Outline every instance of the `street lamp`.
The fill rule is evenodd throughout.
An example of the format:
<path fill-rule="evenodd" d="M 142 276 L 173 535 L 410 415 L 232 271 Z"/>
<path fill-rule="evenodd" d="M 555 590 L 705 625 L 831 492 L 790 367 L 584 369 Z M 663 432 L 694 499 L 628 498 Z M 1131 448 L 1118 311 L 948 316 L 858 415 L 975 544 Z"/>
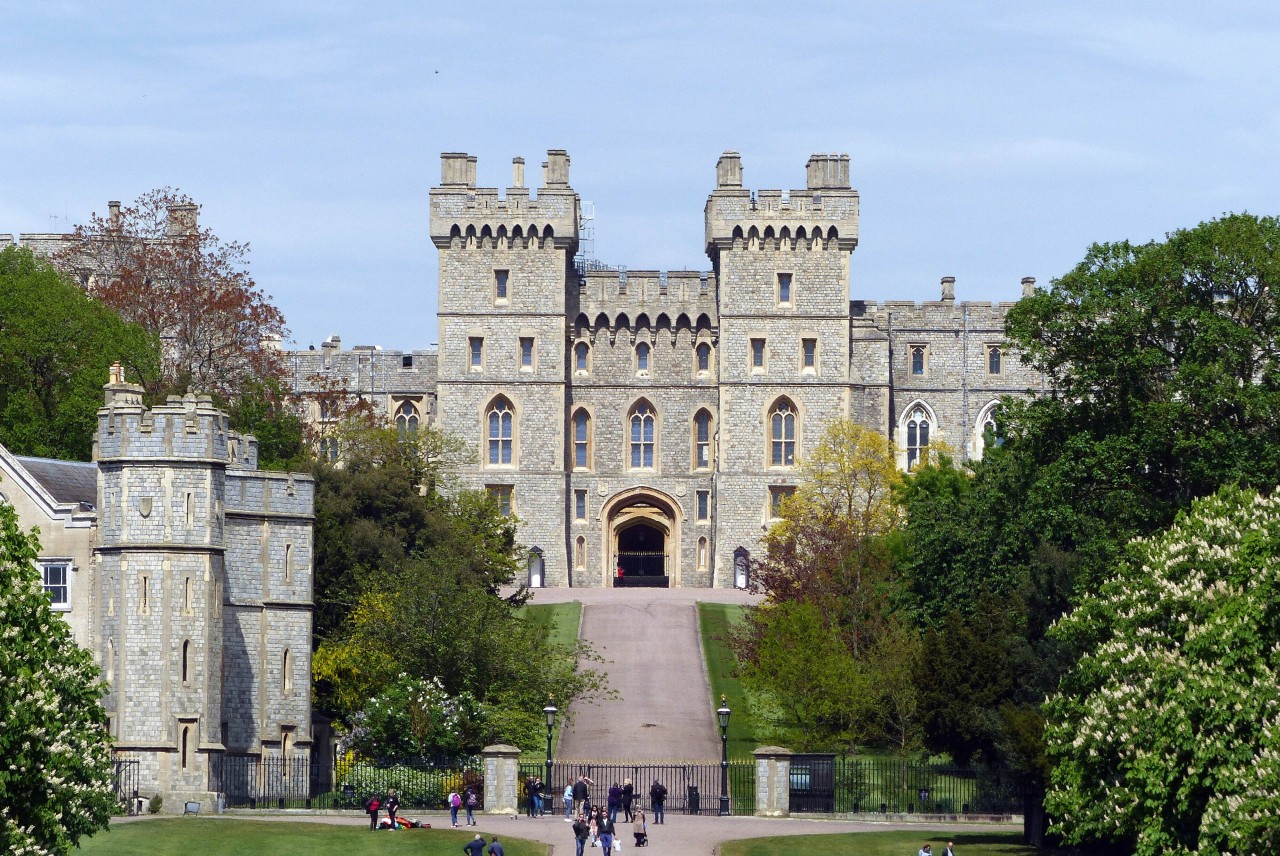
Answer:
<path fill-rule="evenodd" d="M 731 713 L 726 697 L 722 694 L 721 705 L 717 710 L 716 714 L 721 732 L 722 742 L 722 759 L 721 763 L 722 771 L 719 816 L 730 816 L 730 807 L 728 789 L 727 732 Z"/>
<path fill-rule="evenodd" d="M 551 788 L 552 774 L 552 743 L 553 731 L 558 711 L 552 702 L 552 698 L 549 694 L 547 706 L 542 709 L 546 720 L 547 730 L 546 753 L 546 774 L 544 780 L 544 787 Z"/>
<path fill-rule="evenodd" d="M 530 588 L 538 588 L 544 586 L 544 554 L 542 548 L 535 546 L 530 549 L 528 560 L 528 584 Z"/>

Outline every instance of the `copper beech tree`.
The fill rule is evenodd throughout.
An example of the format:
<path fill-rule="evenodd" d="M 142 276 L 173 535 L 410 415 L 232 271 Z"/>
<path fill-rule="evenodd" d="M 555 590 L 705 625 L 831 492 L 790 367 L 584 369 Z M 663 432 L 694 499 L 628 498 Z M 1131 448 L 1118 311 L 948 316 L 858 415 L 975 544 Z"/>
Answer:
<path fill-rule="evenodd" d="M 187 195 L 168 187 L 145 192 L 131 207 L 112 202 L 107 217 L 94 214 L 88 223 L 77 226 L 53 261 L 80 282 L 90 294 L 160 339 L 163 357 L 161 377 L 141 379 L 151 393 L 199 390 L 232 402 L 255 380 L 279 376 L 283 368 L 276 345 L 287 334 L 283 316 L 248 274 L 248 244 L 224 241 L 198 223 L 198 206 Z"/>

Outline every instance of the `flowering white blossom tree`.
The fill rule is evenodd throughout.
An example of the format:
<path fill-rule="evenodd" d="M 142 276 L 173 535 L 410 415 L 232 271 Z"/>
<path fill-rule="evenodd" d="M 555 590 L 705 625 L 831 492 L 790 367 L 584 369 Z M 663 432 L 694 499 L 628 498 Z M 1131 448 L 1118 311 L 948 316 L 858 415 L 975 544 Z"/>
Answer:
<path fill-rule="evenodd" d="M 1162 534 L 1133 542 L 1128 557 L 1097 595 L 1087 597 L 1051 631 L 1083 654 L 1046 705 L 1046 745 L 1054 765 L 1046 807 L 1067 843 L 1114 842 L 1130 846 L 1137 854 L 1273 853 L 1280 844 L 1280 501 L 1236 488 L 1225 488 L 1198 502 Z"/>
<path fill-rule="evenodd" d="M 66 853 L 85 836 L 105 827 L 115 807 L 105 712 L 101 704 L 102 688 L 89 653 L 76 645 L 65 622 L 52 611 L 35 563 L 38 547 L 35 537 L 20 530 L 13 507 L 0 501 L 0 853 L 39 856 Z"/>

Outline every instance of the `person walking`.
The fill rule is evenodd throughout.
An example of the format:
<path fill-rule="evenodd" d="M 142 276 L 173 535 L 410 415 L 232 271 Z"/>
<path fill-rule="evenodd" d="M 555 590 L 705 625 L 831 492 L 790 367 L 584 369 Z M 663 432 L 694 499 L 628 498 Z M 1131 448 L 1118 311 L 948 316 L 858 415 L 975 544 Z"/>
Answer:
<path fill-rule="evenodd" d="M 583 775 L 579 775 L 574 783 L 573 788 L 574 810 L 576 814 L 589 814 L 589 790 L 588 786 L 595 784 L 592 780 Z"/>
<path fill-rule="evenodd" d="M 503 847 L 499 841 L 498 836 L 494 835 L 491 839 L 488 851 L 489 856 L 504 856 L 504 852 Z"/>
<path fill-rule="evenodd" d="M 635 794 L 633 784 L 631 778 L 624 778 L 621 795 L 622 795 L 622 805 L 625 821 L 629 823 L 634 821 L 632 809 Z"/>
<path fill-rule="evenodd" d="M 607 808 L 607 816 L 610 822 L 616 822 L 617 816 L 621 803 L 621 788 L 616 781 L 608 790 L 607 800 L 606 804 Z"/>
<path fill-rule="evenodd" d="M 640 807 L 635 811 L 632 823 L 636 847 L 647 846 L 647 827 L 645 814 L 643 808 Z"/>
<path fill-rule="evenodd" d="M 474 814 L 475 809 L 478 807 L 478 796 L 473 786 L 467 786 L 463 800 L 465 811 L 466 824 L 470 826 L 476 825 Z"/>
<path fill-rule="evenodd" d="M 590 827 L 583 814 L 578 814 L 573 824 L 572 830 L 574 834 L 576 851 L 574 856 L 584 856 L 584 851 L 587 845 L 590 835 Z"/>
<path fill-rule="evenodd" d="M 389 789 L 386 805 L 391 830 L 398 829 L 397 820 L 398 807 L 400 803 L 395 788 Z"/>
<path fill-rule="evenodd" d="M 458 827 L 458 811 L 462 804 L 461 796 L 455 791 L 451 791 L 447 799 L 450 811 L 452 829 Z"/>
<path fill-rule="evenodd" d="M 599 825 L 602 820 L 601 812 L 598 806 L 592 809 L 588 817 L 589 831 L 591 847 L 594 848 L 599 846 Z"/>
<path fill-rule="evenodd" d="M 485 840 L 482 835 L 477 833 L 472 840 L 463 846 L 463 851 L 470 856 L 483 856 L 485 844 Z"/>
<path fill-rule="evenodd" d="M 651 804 L 655 819 L 655 824 L 660 824 L 664 823 L 664 806 L 667 795 L 667 788 L 656 779 L 652 785 L 650 791 Z"/>
<path fill-rule="evenodd" d="M 943 856 L 955 856 L 954 846 L 954 842 L 949 840 L 946 847 L 943 852 Z"/>
<path fill-rule="evenodd" d="M 531 775 L 527 779 L 525 784 L 526 790 L 526 816 L 531 818 L 536 816 L 536 807 L 537 801 L 536 792 L 537 778 Z"/>
<path fill-rule="evenodd" d="M 565 822 L 573 822 L 574 816 L 574 806 L 573 783 L 568 783 L 565 788 L 562 796 L 564 804 Z"/>
<path fill-rule="evenodd" d="M 601 848 L 603 854 L 609 854 L 613 847 L 613 841 L 615 832 L 614 819 L 607 814 L 598 822 L 597 827 Z"/>

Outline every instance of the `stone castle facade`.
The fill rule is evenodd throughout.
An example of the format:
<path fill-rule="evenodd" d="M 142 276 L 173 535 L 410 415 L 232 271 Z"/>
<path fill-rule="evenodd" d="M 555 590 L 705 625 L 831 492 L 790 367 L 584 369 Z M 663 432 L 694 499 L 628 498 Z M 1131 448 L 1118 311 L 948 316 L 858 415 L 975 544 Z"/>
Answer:
<path fill-rule="evenodd" d="M 308 778 L 312 738 L 310 687 L 313 485 L 309 475 L 257 471 L 257 441 L 229 430 L 228 417 L 203 396 L 189 395 L 150 409 L 142 405 L 142 387 L 126 383 L 115 369 L 98 420 L 92 464 L 13 456 L 0 448 L 3 500 L 13 503 L 24 526 L 40 527 L 42 573 L 55 609 L 65 614 L 77 643 L 93 652 L 109 688 L 104 701 L 117 758 L 138 761 L 133 785 L 144 798 L 160 792 L 174 811 L 190 798 L 212 805 L 216 794 L 242 786 L 224 777 L 251 768 L 223 764 L 229 757 L 276 758 L 279 774 Z"/>
<path fill-rule="evenodd" d="M 544 586 L 612 585 L 620 566 L 627 582 L 701 587 L 743 585 L 749 558 L 781 501 L 798 483 L 797 463 L 834 418 L 849 417 L 894 439 L 904 468 L 911 466 L 926 446 L 944 441 L 960 460 L 980 456 L 1000 396 L 1034 394 L 1044 381 L 1010 353 L 1003 337 L 1007 303 L 956 302 L 954 279 L 944 277 L 938 301 L 870 303 L 849 299 L 849 261 L 858 241 L 859 195 L 850 185 L 848 156 L 815 155 L 806 163 L 806 187 L 790 191 L 746 189 L 739 155 L 722 155 L 705 209 L 704 247 L 711 265 L 705 272 L 595 269 L 577 257 L 581 201 L 569 181 L 569 156 L 549 151 L 536 195 L 525 185 L 523 160 L 515 158 L 513 183 L 504 191 L 476 186 L 476 158 L 444 153 L 441 184 L 431 191 L 430 235 L 439 255 L 439 350 L 406 352 L 360 347 L 345 351 L 336 336 L 317 350 L 286 354 L 299 392 L 345 388 L 408 428 L 431 421 L 470 443 L 477 463 L 462 475 L 465 486 L 488 489 L 521 523 L 521 540 L 530 547 L 530 581 Z"/>

